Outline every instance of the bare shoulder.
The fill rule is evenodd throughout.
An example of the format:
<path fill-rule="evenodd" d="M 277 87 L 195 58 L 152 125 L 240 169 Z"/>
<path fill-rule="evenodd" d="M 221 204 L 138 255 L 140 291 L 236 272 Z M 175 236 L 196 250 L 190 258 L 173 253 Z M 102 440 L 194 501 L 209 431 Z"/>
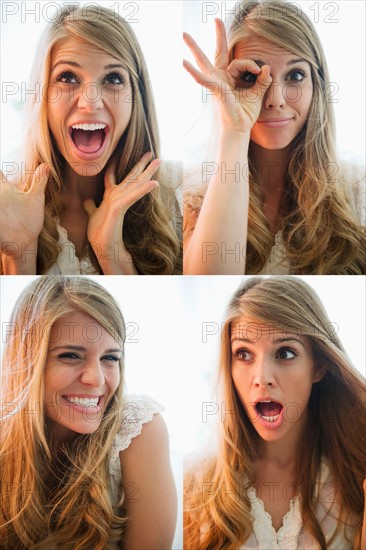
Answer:
<path fill-rule="evenodd" d="M 167 427 L 161 415 L 157 413 L 153 415 L 152 420 L 143 424 L 141 434 L 133 438 L 129 446 L 124 450 L 120 452 L 121 467 L 124 468 L 129 466 L 130 462 L 139 464 L 143 459 L 144 455 L 152 453 L 157 454 L 162 457 L 167 453 L 169 453 L 169 443 Z"/>
<path fill-rule="evenodd" d="M 154 414 L 153 419 L 143 425 L 141 434 L 134 438 L 128 448 L 120 452 L 120 457 L 122 477 L 122 484 L 125 494 L 124 507 L 128 518 L 126 531 L 123 540 L 123 550 L 134 550 L 171 548 L 175 530 L 177 510 L 177 502 L 175 485 L 169 458 L 169 443 L 168 432 L 164 421 L 160 414 Z"/>

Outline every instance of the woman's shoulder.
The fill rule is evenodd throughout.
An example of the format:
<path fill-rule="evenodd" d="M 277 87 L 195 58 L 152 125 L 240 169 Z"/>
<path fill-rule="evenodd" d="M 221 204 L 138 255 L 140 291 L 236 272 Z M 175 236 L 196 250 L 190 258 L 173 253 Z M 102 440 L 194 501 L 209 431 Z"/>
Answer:
<path fill-rule="evenodd" d="M 110 464 L 110 473 L 120 478 L 120 462 L 119 453 L 127 449 L 131 444 L 132 440 L 142 433 L 143 425 L 151 422 L 156 414 L 163 411 L 165 408 L 149 396 L 131 394 L 126 396 L 125 402 L 121 412 L 121 420 L 118 432 L 115 436 L 112 444 Z"/>
<path fill-rule="evenodd" d="M 365 187 L 366 179 L 365 166 L 354 160 L 340 160 L 340 167 L 344 189 L 353 210 L 356 214 L 362 225 L 366 226 L 366 196 Z"/>
<path fill-rule="evenodd" d="M 150 422 L 155 414 L 163 411 L 164 407 L 150 397 L 145 395 L 138 395 L 132 394 L 127 396 L 122 410 L 120 428 L 114 439 L 113 447 L 117 453 L 125 449 L 130 445 L 133 438 L 141 434 L 142 428 L 144 424 Z"/>

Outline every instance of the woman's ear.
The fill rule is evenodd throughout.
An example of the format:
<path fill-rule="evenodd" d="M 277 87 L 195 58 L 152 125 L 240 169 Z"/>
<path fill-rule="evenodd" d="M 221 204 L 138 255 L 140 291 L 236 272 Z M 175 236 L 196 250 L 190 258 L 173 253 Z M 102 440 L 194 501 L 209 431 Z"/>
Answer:
<path fill-rule="evenodd" d="M 318 382 L 323 378 L 326 373 L 328 369 L 328 365 L 325 363 L 319 363 L 319 362 L 315 365 L 314 366 L 313 383 L 317 383 Z"/>

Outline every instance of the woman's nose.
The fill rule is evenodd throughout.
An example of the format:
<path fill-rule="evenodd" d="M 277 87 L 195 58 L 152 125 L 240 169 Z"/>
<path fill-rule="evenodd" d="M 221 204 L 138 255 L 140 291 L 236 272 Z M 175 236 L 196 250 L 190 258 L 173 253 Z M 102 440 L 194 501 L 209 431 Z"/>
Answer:
<path fill-rule="evenodd" d="M 274 371 L 270 363 L 270 359 L 265 357 L 261 357 L 263 358 L 258 358 L 257 362 L 255 366 L 255 370 L 253 382 L 255 386 L 259 387 L 268 387 L 266 386 L 274 387 L 275 383 Z"/>
<path fill-rule="evenodd" d="M 96 387 L 101 387 L 104 383 L 105 379 L 102 368 L 98 360 L 94 362 L 89 362 L 85 367 L 81 375 L 81 381 L 83 384 L 90 385 Z"/>
<path fill-rule="evenodd" d="M 277 81 L 273 81 L 269 87 L 265 95 L 263 103 L 266 109 L 272 109 L 281 108 L 285 106 L 286 102 L 286 86 L 281 84 Z"/>
<path fill-rule="evenodd" d="M 79 109 L 89 112 L 94 112 L 98 110 L 103 108 L 103 104 L 102 93 L 100 88 L 95 82 L 85 83 L 81 89 L 77 104 Z"/>

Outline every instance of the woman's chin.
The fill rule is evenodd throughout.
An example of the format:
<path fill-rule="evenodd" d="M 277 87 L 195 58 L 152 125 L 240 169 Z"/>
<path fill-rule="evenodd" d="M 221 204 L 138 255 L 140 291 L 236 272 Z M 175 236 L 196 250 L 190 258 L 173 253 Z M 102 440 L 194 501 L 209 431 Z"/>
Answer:
<path fill-rule="evenodd" d="M 103 159 L 97 161 L 77 160 L 71 159 L 69 155 L 63 155 L 66 162 L 72 171 L 79 176 L 84 177 L 93 177 L 99 175 L 105 167 L 107 161 Z"/>
<path fill-rule="evenodd" d="M 279 138 L 271 139 L 259 139 L 252 136 L 251 137 L 251 141 L 262 148 L 268 150 L 280 150 L 285 148 L 294 140 L 290 139 L 283 139 Z"/>

